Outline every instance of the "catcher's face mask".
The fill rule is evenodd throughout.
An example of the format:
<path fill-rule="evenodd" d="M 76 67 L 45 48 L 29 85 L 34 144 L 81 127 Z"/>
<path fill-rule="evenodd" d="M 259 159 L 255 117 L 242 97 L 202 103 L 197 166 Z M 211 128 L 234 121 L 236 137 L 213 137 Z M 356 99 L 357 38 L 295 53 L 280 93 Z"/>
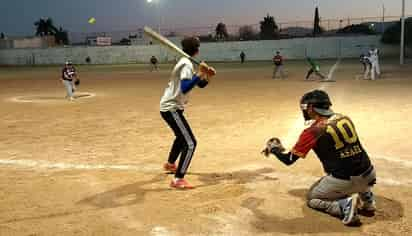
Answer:
<path fill-rule="evenodd" d="M 309 105 L 307 104 L 300 104 L 300 107 L 302 111 L 304 119 L 306 120 L 304 121 L 308 121 L 312 120 L 309 115 L 308 110 Z"/>

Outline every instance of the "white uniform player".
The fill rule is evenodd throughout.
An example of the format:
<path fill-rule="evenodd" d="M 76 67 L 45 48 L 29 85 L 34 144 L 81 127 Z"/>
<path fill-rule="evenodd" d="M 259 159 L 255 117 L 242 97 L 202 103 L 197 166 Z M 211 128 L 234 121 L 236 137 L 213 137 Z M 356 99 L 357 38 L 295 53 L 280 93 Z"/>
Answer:
<path fill-rule="evenodd" d="M 184 189 L 194 188 L 184 179 L 195 151 L 197 142 L 189 124 L 184 115 L 184 109 L 187 102 L 188 96 L 191 90 L 196 87 L 204 88 L 208 85 L 210 77 L 215 75 L 215 70 L 204 63 L 201 63 L 197 73 L 195 73 L 192 62 L 186 58 L 181 58 L 173 69 L 172 75 L 168 85 L 160 102 L 160 112 L 162 117 L 173 131 L 176 137 L 173 143 L 167 162 L 163 166 L 166 171 L 175 173 L 175 179 L 171 182 L 170 186 L 175 188 Z M 182 39 L 182 48 L 189 56 L 193 57 L 198 55 L 200 43 L 198 38 L 192 37 Z M 178 166 L 175 164 L 179 158 Z"/>
<path fill-rule="evenodd" d="M 369 56 L 368 58 L 371 64 L 370 72 L 371 74 L 371 79 L 374 80 L 375 80 L 377 74 L 379 77 L 381 73 L 380 71 L 379 58 L 379 50 L 376 48 L 374 48 L 369 51 Z"/>

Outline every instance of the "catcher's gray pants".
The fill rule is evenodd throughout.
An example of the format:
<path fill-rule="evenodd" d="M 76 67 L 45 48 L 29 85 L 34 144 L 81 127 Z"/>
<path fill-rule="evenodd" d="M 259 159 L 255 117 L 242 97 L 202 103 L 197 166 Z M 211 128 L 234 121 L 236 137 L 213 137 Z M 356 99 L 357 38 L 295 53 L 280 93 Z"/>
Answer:
<path fill-rule="evenodd" d="M 282 79 L 286 77 L 285 76 L 283 69 L 283 65 L 275 65 L 273 72 L 273 74 L 272 78 L 275 79 L 277 74 L 279 73 Z"/>
<path fill-rule="evenodd" d="M 74 89 L 72 81 L 64 80 L 63 81 L 63 82 L 67 92 L 67 96 L 68 98 L 72 98 L 74 94 Z"/>
<path fill-rule="evenodd" d="M 346 198 L 355 193 L 359 193 L 361 198 L 367 195 L 371 190 L 373 184 L 376 180 L 376 173 L 374 169 L 370 173 L 364 176 L 352 176 L 350 180 L 345 180 L 336 178 L 330 175 L 325 176 L 312 185 L 307 195 L 307 202 L 308 206 L 314 209 L 325 212 L 331 215 L 339 217 L 343 216 L 340 205 L 338 201 L 342 199 Z"/>

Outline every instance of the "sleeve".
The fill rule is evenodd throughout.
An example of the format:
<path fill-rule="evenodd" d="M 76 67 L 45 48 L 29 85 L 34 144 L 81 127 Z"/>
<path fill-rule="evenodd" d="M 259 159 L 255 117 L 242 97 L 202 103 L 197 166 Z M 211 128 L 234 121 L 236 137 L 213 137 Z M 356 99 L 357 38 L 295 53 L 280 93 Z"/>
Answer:
<path fill-rule="evenodd" d="M 295 155 L 301 158 L 305 158 L 309 151 L 316 146 L 317 140 L 317 136 L 312 128 L 308 128 L 303 131 L 294 147 L 291 152 Z"/>
<path fill-rule="evenodd" d="M 185 79 L 181 80 L 181 91 L 185 94 L 192 90 L 196 84 L 197 85 L 201 80 L 199 76 L 194 75 L 192 79 Z"/>
<path fill-rule="evenodd" d="M 68 77 L 67 71 L 68 70 L 64 69 L 62 71 L 62 79 L 67 79 Z"/>
<path fill-rule="evenodd" d="M 183 66 L 180 71 L 180 80 L 184 80 L 187 79 L 191 80 L 194 74 L 193 71 L 193 67 L 187 64 Z"/>

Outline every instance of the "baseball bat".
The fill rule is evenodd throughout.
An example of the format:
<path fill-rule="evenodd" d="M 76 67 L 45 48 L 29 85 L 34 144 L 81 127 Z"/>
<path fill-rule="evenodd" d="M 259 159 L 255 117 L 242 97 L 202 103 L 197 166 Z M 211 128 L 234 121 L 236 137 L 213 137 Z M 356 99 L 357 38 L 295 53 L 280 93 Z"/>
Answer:
<path fill-rule="evenodd" d="M 159 42 L 160 44 L 165 46 L 171 50 L 175 52 L 181 56 L 188 58 L 190 61 L 199 66 L 200 62 L 192 57 L 191 57 L 181 49 L 169 40 L 153 30 L 149 27 L 145 26 L 144 29 L 144 33 L 151 38 Z"/>

